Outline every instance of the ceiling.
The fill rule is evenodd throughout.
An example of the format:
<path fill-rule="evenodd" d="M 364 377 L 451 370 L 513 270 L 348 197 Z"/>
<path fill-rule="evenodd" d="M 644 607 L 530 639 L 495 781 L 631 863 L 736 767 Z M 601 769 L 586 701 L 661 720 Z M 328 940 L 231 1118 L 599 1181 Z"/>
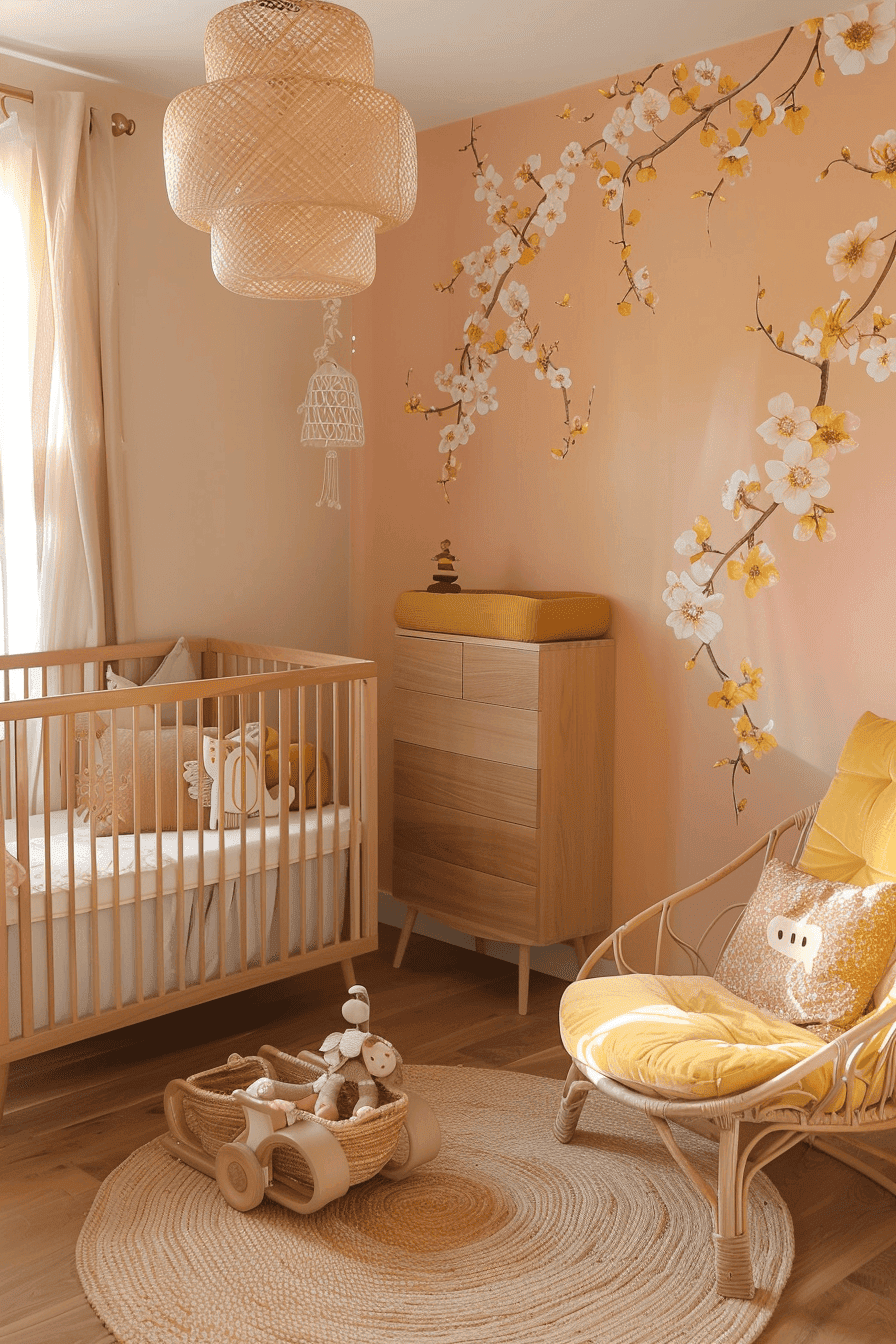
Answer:
<path fill-rule="evenodd" d="M 583 0 L 352 0 L 348 6 L 363 16 L 372 31 L 377 59 L 377 85 L 397 96 L 408 108 L 420 130 L 670 59 L 698 54 L 803 20 L 808 0 Z M 2 52 L 24 56 L 168 96 L 204 80 L 202 52 L 204 25 L 226 0 L 0 0 L 0 81 L 3 76 Z"/>

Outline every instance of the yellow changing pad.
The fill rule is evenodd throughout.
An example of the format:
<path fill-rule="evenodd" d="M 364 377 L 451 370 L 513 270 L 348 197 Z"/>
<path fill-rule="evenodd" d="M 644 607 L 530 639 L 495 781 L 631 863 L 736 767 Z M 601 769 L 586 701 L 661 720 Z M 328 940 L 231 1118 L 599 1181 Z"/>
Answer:
<path fill-rule="evenodd" d="M 536 643 L 594 638 L 604 635 L 609 627 L 610 608 L 608 599 L 602 595 L 584 592 L 558 592 L 468 590 L 457 593 L 431 593 L 424 591 L 408 591 L 401 594 L 396 604 L 395 619 L 398 626 L 407 629 Z"/>
<path fill-rule="evenodd" d="M 602 1074 L 651 1095 L 678 1100 L 701 1100 L 744 1092 L 780 1074 L 824 1047 L 824 1042 L 807 1030 L 779 1019 L 731 993 L 709 976 L 677 977 L 627 974 L 573 982 L 564 993 L 560 1008 L 560 1028 L 564 1047 L 588 1075 Z M 832 1086 L 832 1068 L 827 1064 L 799 1081 L 799 1090 L 781 1100 L 780 1107 L 806 1107 L 823 1098 Z M 864 1059 L 872 1066 L 877 1054 L 874 1041 L 863 1052 Z M 842 1095 L 833 1099 L 830 1110 L 842 1102 Z M 857 1079 L 856 1092 L 865 1090 Z"/>

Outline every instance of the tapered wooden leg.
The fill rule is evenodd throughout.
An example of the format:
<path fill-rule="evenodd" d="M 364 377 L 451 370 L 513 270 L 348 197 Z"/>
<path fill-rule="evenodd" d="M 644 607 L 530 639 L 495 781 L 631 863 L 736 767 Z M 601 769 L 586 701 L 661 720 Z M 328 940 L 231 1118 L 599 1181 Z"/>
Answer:
<path fill-rule="evenodd" d="M 8 1082 L 10 1065 L 6 1064 L 0 1064 L 0 1122 L 2 1122 Z"/>
<path fill-rule="evenodd" d="M 485 940 L 481 938 L 475 938 L 475 951 L 480 954 L 485 955 Z"/>
<path fill-rule="evenodd" d="M 518 1010 L 520 1015 L 527 1015 L 528 1004 L 530 958 L 531 950 L 529 945 L 519 945 L 519 975 Z"/>
<path fill-rule="evenodd" d="M 357 983 L 356 980 L 352 959 L 346 959 L 341 962 L 341 967 L 346 989 L 348 991 Z"/>
<path fill-rule="evenodd" d="M 580 969 L 584 963 L 588 955 L 586 951 L 585 942 L 583 937 L 577 937 L 573 939 L 573 944 Z"/>
<path fill-rule="evenodd" d="M 408 906 L 407 914 L 398 943 L 393 963 L 394 968 L 399 968 L 403 959 L 418 913 L 417 909 Z"/>

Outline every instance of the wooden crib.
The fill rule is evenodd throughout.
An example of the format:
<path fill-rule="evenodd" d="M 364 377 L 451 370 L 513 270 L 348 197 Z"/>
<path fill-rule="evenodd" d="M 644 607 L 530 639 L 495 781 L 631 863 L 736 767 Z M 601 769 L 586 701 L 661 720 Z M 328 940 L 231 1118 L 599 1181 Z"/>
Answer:
<path fill-rule="evenodd" d="M 174 640 L 0 658 L 0 795 L 8 849 L 26 873 L 16 890 L 0 863 L 4 916 L 0 925 L 0 1118 L 11 1062 L 84 1038 L 339 960 L 348 985 L 355 980 L 350 958 L 377 947 L 376 668 L 371 662 L 283 648 L 199 638 L 186 640 L 199 680 L 143 686 L 172 648 Z M 138 684 L 132 689 L 106 690 L 108 669 Z"/>

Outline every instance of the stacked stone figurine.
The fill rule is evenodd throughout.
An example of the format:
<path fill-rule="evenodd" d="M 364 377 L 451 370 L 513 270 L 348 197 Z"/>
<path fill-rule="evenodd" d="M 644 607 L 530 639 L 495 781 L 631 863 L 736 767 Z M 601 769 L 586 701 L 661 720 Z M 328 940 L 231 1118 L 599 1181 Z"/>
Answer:
<path fill-rule="evenodd" d="M 434 581 L 427 589 L 428 592 L 443 593 L 459 593 L 461 589 L 454 568 L 453 562 L 456 558 L 450 551 L 450 539 L 441 541 L 441 552 L 433 559 L 437 564 L 438 573 L 432 576 Z"/>

